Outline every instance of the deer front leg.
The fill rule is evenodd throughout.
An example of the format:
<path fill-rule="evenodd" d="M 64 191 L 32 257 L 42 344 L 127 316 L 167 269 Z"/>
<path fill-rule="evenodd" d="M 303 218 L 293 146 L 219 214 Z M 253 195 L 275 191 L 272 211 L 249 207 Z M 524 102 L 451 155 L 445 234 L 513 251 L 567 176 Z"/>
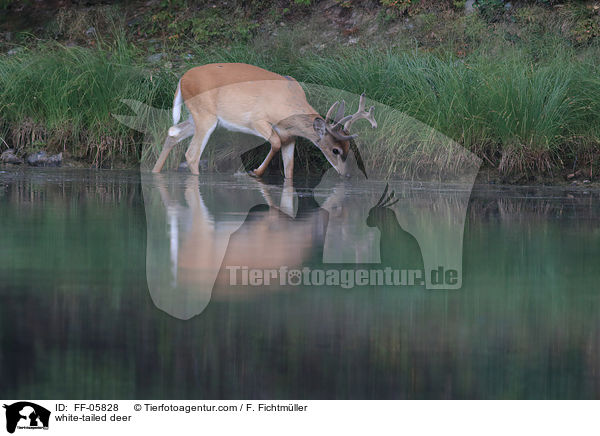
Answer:
<path fill-rule="evenodd" d="M 159 173 L 162 169 L 170 152 L 177 143 L 191 136 L 194 132 L 194 125 L 193 120 L 189 119 L 174 126 L 169 129 L 168 135 L 165 141 L 161 152 L 152 170 L 153 173 Z"/>
<path fill-rule="evenodd" d="M 282 151 L 282 156 L 284 168 L 284 173 L 285 179 L 293 179 L 294 159 L 294 153 L 295 143 L 293 140 L 282 146 L 281 153 Z"/>
<path fill-rule="evenodd" d="M 249 174 L 256 177 L 262 177 L 267 168 L 269 164 L 273 158 L 281 148 L 281 140 L 275 131 L 274 131 L 269 123 L 263 122 L 265 123 L 257 123 L 254 127 L 255 131 L 270 142 L 271 148 L 268 154 L 260 166 Z"/>

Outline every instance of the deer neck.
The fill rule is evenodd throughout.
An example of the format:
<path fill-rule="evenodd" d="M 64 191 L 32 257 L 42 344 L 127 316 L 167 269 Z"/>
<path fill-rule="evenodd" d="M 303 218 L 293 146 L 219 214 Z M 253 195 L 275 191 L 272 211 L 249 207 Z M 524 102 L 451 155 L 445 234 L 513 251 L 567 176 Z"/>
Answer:
<path fill-rule="evenodd" d="M 274 126 L 275 131 L 283 138 L 303 137 L 315 143 L 320 139 L 314 129 L 314 121 L 319 115 L 315 113 L 313 114 L 301 114 L 293 115 L 281 121 Z"/>

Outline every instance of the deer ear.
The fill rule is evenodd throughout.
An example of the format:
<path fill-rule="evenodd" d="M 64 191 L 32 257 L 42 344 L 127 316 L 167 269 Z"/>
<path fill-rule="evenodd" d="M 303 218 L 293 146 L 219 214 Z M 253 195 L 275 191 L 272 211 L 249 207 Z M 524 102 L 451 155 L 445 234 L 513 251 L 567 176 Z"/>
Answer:
<path fill-rule="evenodd" d="M 316 117 L 313 123 L 313 127 L 315 131 L 319 137 L 320 138 L 324 137 L 327 131 L 327 126 L 325 120 L 319 117 Z"/>

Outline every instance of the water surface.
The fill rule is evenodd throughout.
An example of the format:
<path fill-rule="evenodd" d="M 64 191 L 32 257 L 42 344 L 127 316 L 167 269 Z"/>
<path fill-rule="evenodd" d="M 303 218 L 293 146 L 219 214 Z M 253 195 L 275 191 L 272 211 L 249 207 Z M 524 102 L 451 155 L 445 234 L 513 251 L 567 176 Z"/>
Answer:
<path fill-rule="evenodd" d="M 198 178 L 178 174 L 145 180 L 139 172 L 4 168 L 0 172 L 0 390 L 5 398 L 152 398 L 156 399 L 215 398 L 600 398 L 600 292 L 598 288 L 600 249 L 599 193 L 546 188 L 475 187 L 473 192 L 424 186 L 396 188 L 395 221 L 383 230 L 363 225 L 386 183 L 375 188 L 294 186 L 291 198 L 283 185 L 250 184 L 236 176 L 202 175 Z M 389 241 L 408 241 L 398 228 L 409 229 L 417 238 L 425 265 L 460 252 L 462 287 L 452 290 L 427 290 L 425 286 L 400 287 L 370 286 L 345 289 L 333 286 L 287 287 L 228 287 L 225 265 L 249 264 L 265 269 L 277 264 L 323 266 L 325 259 L 366 266 L 395 264 L 398 255 Z M 453 234 L 439 227 L 457 221 L 467 192 L 463 247 L 456 247 Z M 210 276 L 215 288 L 200 286 Z M 361 244 L 340 244 L 360 237 Z M 238 212 L 248 204 L 252 214 Z M 210 254 L 222 252 L 222 262 Z"/>

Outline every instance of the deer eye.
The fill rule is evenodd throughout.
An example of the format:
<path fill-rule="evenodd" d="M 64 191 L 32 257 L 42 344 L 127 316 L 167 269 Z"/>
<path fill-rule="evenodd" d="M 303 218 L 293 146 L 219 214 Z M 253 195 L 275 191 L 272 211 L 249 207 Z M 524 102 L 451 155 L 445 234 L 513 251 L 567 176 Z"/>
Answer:
<path fill-rule="evenodd" d="M 333 152 L 334 155 L 338 155 L 340 154 L 340 150 L 337 148 L 333 148 L 332 152 Z"/>

